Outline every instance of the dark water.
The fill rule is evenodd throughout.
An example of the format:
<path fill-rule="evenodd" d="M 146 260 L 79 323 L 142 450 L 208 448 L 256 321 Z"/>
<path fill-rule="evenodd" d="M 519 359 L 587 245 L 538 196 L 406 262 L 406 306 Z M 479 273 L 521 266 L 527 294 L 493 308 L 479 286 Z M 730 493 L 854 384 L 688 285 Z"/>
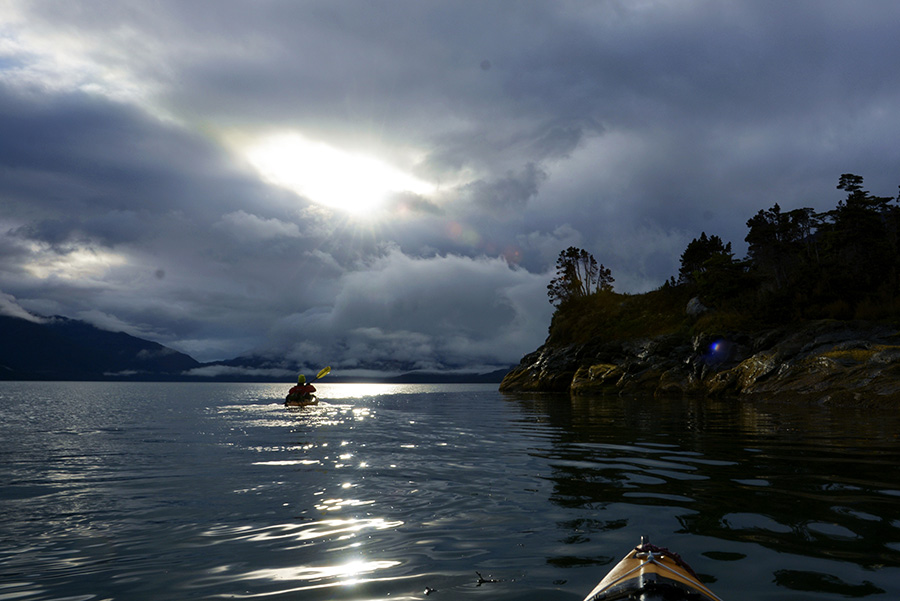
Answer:
<path fill-rule="evenodd" d="M 491 386 L 387 386 L 321 385 L 323 405 L 291 410 L 280 405 L 288 385 L 55 383 L 0 383 L 0 600 L 211 599 L 425 599 L 459 599 L 580 599 L 642 535 L 680 552 L 725 600 L 900 598 L 900 412 L 693 401 L 597 400 L 501 395 Z"/>

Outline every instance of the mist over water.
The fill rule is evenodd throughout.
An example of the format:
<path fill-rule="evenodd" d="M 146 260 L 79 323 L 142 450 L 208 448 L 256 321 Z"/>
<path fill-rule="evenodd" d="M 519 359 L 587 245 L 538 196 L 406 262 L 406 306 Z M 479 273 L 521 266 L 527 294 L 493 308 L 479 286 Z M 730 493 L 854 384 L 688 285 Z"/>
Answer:
<path fill-rule="evenodd" d="M 759 403 L 602 399 L 500 394 L 494 385 L 320 385 L 321 405 L 297 410 L 282 407 L 287 384 L 48 383 L 0 382 L 0 600 L 251 598 L 280 599 L 425 599 L 487 598 L 494 599 L 580 599 L 642 535 L 683 555 L 725 600 L 900 598 L 900 418 L 895 411 Z"/>

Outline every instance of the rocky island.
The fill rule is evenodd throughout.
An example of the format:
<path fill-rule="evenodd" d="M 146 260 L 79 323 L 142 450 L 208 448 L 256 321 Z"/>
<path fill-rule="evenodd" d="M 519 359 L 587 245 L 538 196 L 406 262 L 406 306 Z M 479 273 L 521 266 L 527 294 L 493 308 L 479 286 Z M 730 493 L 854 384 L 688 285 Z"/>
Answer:
<path fill-rule="evenodd" d="M 890 325 L 855 321 L 817 320 L 798 326 L 786 326 L 750 333 L 672 333 L 651 337 L 607 342 L 599 341 L 560 345 L 546 344 L 523 358 L 518 366 L 507 374 L 499 388 L 505 391 L 568 392 L 573 395 L 691 395 L 772 399 L 786 398 L 820 402 L 867 404 L 887 400 L 900 400 L 900 332 Z"/>
<path fill-rule="evenodd" d="M 893 198 L 874 196 L 862 188 L 862 177 L 844 173 L 837 187 L 848 194 L 834 210 L 820 213 L 806 207 L 783 213 L 778 203 L 748 220 L 748 256 L 736 261 L 728 243 L 704 233 L 690 243 L 682 255 L 680 273 L 655 291 L 634 295 L 614 293 L 612 273 L 583 250 L 572 247 L 560 253 L 556 276 L 547 287 L 551 302 L 557 305 L 546 342 L 506 375 L 499 388 L 503 391 L 568 392 L 573 395 L 678 395 L 805 400 L 811 402 L 865 405 L 900 400 L 900 211 Z"/>

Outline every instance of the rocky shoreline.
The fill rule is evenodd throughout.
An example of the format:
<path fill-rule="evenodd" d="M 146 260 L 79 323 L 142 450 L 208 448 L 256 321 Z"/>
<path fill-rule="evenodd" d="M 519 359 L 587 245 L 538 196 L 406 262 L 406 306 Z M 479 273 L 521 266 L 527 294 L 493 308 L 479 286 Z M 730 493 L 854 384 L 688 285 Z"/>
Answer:
<path fill-rule="evenodd" d="M 518 366 L 506 375 L 500 386 L 500 391 L 567 392 L 573 395 L 615 395 L 698 396 L 805 400 L 811 402 L 865 405 L 900 400 L 900 332 L 896 326 L 877 323 L 824 320 L 752 333 L 733 332 L 717 334 L 674 334 L 614 343 L 598 341 L 588 343 L 557 346 L 544 345 L 523 358 Z"/>

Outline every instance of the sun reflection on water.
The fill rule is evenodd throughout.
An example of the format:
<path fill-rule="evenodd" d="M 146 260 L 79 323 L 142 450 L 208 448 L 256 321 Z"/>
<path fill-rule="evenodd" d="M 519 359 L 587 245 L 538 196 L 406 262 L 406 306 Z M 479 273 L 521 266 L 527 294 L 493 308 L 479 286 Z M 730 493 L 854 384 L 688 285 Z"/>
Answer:
<path fill-rule="evenodd" d="M 257 496 L 261 501 L 272 500 L 273 511 L 289 512 L 276 523 L 236 526 L 222 524 L 208 529 L 202 536 L 217 546 L 221 544 L 223 559 L 197 582 L 201 587 L 227 583 L 232 598 L 279 597 L 320 588 L 319 598 L 331 598 L 332 587 L 363 587 L 349 594 L 371 590 L 374 582 L 392 582 L 412 576 L 398 573 L 396 567 L 407 562 L 405 554 L 390 550 L 404 521 L 373 517 L 382 514 L 383 491 L 366 479 L 373 477 L 371 440 L 359 439 L 356 430 L 365 422 L 367 429 L 378 426 L 381 405 L 368 403 L 370 397 L 404 392 L 409 386 L 376 384 L 322 384 L 319 405 L 301 408 L 284 408 L 279 400 L 242 406 L 228 405 L 218 411 L 218 419 L 224 419 L 233 438 L 222 443 L 238 444 L 248 466 L 259 466 L 250 473 L 254 479 L 233 492 Z M 253 556 L 271 549 L 278 554 L 272 562 L 260 563 L 248 557 L 243 561 L 235 561 L 234 547 L 251 550 Z M 397 496 L 393 486 L 388 495 Z"/>
<path fill-rule="evenodd" d="M 338 547 L 332 546 L 328 555 L 318 554 L 314 560 L 307 559 L 302 564 L 240 571 L 240 564 L 221 565 L 209 570 L 203 580 L 207 582 L 222 580 L 234 584 L 242 581 L 249 589 L 228 596 L 235 598 L 263 597 L 307 590 L 339 586 L 348 586 L 382 580 L 372 576 L 377 572 L 401 565 L 398 560 L 361 558 L 361 542 L 354 541 Z M 204 535 L 220 542 L 238 542 L 260 544 L 276 543 L 282 551 L 289 552 L 305 549 L 310 543 L 318 539 L 336 541 L 351 541 L 364 531 L 395 529 L 403 525 L 403 521 L 390 521 L 379 518 L 363 519 L 331 519 L 299 524 L 280 524 L 260 528 L 219 526 L 209 529 Z"/>
<path fill-rule="evenodd" d="M 302 460 L 281 460 L 267 461 L 253 462 L 252 465 L 271 466 L 280 466 L 303 465 L 318 465 L 322 463 L 318 460 L 312 459 L 306 459 Z"/>
<path fill-rule="evenodd" d="M 280 524 L 258 528 L 248 526 L 242 527 L 226 527 L 222 526 L 214 527 L 206 531 L 203 536 L 234 541 L 267 542 L 287 539 L 297 542 L 302 542 L 348 534 L 355 534 L 367 530 L 380 530 L 393 529 L 402 526 L 405 522 L 398 520 L 391 521 L 381 518 L 359 518 L 355 519 L 330 519 L 304 523 L 298 523 Z M 361 502 L 368 505 L 373 502 Z M 327 503 L 335 500 L 329 500 L 322 503 Z"/>
<path fill-rule="evenodd" d="M 354 499 L 333 498 L 321 501 L 319 504 L 315 505 L 315 508 L 321 511 L 336 511 L 348 507 L 360 507 L 375 504 L 372 500 L 365 501 Z"/>
<path fill-rule="evenodd" d="M 319 566 L 300 566 L 284 568 L 257 570 L 246 574 L 242 578 L 247 580 L 258 579 L 281 581 L 288 580 L 317 581 L 325 579 L 340 579 L 340 584 L 351 584 L 359 581 L 360 576 L 399 565 L 398 561 L 383 560 L 377 561 L 356 560 L 344 564 Z"/>
<path fill-rule="evenodd" d="M 421 385 L 407 384 L 369 383 L 341 383 L 339 384 L 317 384 L 320 388 L 320 398 L 326 398 L 359 399 L 367 397 L 373 397 L 385 395 L 409 394 L 421 391 Z"/>
<path fill-rule="evenodd" d="M 280 587 L 275 591 L 252 594 L 239 594 L 229 595 L 233 598 L 248 598 L 270 596 L 336 586 L 351 586 L 381 580 L 365 576 L 400 565 L 400 561 L 382 560 L 354 560 L 347 563 L 335 565 L 311 566 L 300 566 L 284 568 L 267 569 L 251 571 L 237 577 L 238 581 L 261 581 L 265 583 L 307 583 L 284 589 Z"/>

